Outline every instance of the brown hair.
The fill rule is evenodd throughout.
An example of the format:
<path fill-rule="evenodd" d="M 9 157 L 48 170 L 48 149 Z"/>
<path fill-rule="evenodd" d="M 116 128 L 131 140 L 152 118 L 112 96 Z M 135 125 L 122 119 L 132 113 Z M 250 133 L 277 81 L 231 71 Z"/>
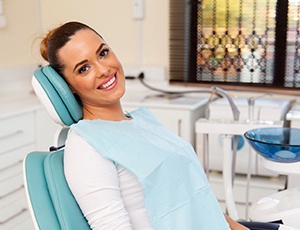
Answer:
<path fill-rule="evenodd" d="M 64 67 L 60 60 L 59 59 L 58 55 L 58 51 L 68 42 L 75 33 L 81 30 L 88 29 L 92 30 L 102 38 L 102 36 L 97 32 L 93 29 L 87 25 L 82 23 L 73 21 L 74 22 L 68 22 L 52 30 L 45 36 L 41 42 L 40 47 L 40 51 L 41 55 L 58 73 L 62 74 Z"/>

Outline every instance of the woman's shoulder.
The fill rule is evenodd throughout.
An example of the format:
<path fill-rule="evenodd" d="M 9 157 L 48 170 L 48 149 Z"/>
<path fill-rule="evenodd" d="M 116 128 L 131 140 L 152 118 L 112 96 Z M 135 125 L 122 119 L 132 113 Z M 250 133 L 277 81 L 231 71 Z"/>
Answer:
<path fill-rule="evenodd" d="M 75 130 L 69 129 L 66 142 L 74 142 L 83 140 L 83 138 L 74 131 Z"/>
<path fill-rule="evenodd" d="M 67 150 L 72 149 L 72 150 L 80 148 L 89 148 L 90 146 L 88 142 L 80 135 L 76 132 L 74 130 L 70 129 L 68 132 L 67 138 L 65 142 L 65 150 Z"/>

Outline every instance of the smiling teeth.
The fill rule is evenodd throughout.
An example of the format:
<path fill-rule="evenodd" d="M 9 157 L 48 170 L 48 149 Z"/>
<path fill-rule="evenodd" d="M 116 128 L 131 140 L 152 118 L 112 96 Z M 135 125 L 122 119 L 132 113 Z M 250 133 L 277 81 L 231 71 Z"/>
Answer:
<path fill-rule="evenodd" d="M 115 82 L 116 78 L 117 77 L 113 77 L 111 80 L 104 84 L 99 88 L 103 89 L 108 88 L 110 86 Z"/>

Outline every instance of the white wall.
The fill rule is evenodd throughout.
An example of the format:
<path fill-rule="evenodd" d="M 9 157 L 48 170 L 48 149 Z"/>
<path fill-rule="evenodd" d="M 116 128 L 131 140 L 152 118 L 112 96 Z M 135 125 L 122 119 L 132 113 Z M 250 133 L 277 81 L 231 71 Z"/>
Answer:
<path fill-rule="evenodd" d="M 6 18 L 7 24 L 5 28 L 0 28 L 0 67 L 10 67 L 28 65 L 33 63 L 36 61 L 32 53 L 31 45 L 33 41 L 36 36 L 36 28 L 35 5 L 35 0 L 3 0 L 4 11 L 4 15 Z"/>
<path fill-rule="evenodd" d="M 154 0 L 144 0 L 145 4 L 145 19 L 141 22 L 132 19 L 131 14 L 131 0 L 95 0 L 79 1 L 75 4 L 73 0 L 41 0 L 42 6 L 42 24 L 45 29 L 50 28 L 62 22 L 70 20 L 78 20 L 89 24 L 102 34 L 106 40 L 118 55 L 124 65 L 134 65 L 139 63 L 138 56 L 138 41 L 139 35 L 138 33 L 139 23 L 142 27 L 141 35 L 142 41 L 142 65 L 159 65 L 168 66 L 168 1 Z"/>
<path fill-rule="evenodd" d="M 88 0 L 84 1 L 62 0 L 3 0 L 4 10 L 4 14 L 7 20 L 7 26 L 4 28 L 0 28 L 0 68 L 25 66 L 38 64 L 41 60 L 38 53 L 38 41 L 34 42 L 36 38 L 39 34 L 39 30 L 46 32 L 52 28 L 67 21 L 74 20 L 78 20 L 86 23 L 98 30 L 117 54 L 124 65 L 136 65 L 140 63 L 145 66 L 162 66 L 168 68 L 169 64 L 168 38 L 169 0 L 144 0 L 145 4 L 145 17 L 143 21 L 139 22 L 132 19 L 131 12 L 131 0 Z M 141 54 L 142 60 L 138 59 Z"/>

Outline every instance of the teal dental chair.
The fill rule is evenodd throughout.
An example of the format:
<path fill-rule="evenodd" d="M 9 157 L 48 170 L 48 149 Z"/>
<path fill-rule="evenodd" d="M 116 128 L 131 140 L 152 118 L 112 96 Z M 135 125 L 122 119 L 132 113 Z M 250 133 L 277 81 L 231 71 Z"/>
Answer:
<path fill-rule="evenodd" d="M 31 215 L 36 229 L 43 230 L 91 230 L 75 200 L 68 186 L 64 175 L 63 162 L 63 157 L 64 151 L 63 146 L 48 152 L 32 152 L 27 155 L 23 162 L 25 188 Z M 82 115 L 80 105 L 75 98 L 64 81 L 56 73 L 51 67 L 47 66 L 36 70 L 32 79 L 32 84 L 36 94 L 51 116 L 56 123 L 61 124 L 63 128 L 58 136 L 58 145 L 63 145 L 67 134 L 68 126 L 81 119 Z M 51 75 L 51 78 L 46 77 Z"/>

